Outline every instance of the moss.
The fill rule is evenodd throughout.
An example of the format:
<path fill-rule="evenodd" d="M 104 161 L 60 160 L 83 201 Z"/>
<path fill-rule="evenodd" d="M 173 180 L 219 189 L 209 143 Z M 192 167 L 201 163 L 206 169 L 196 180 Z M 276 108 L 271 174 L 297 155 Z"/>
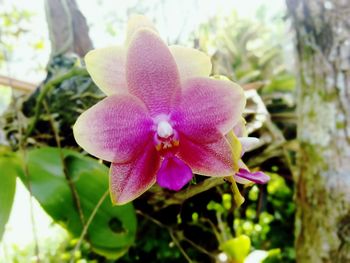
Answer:
<path fill-rule="evenodd" d="M 339 131 L 341 129 L 345 129 L 346 127 L 346 123 L 342 121 L 337 121 L 336 123 L 336 127 Z"/>
<path fill-rule="evenodd" d="M 309 143 L 305 142 L 302 142 L 300 146 L 303 151 L 303 155 L 307 157 L 307 164 L 303 164 L 313 169 L 317 169 L 315 168 L 312 168 L 313 164 L 318 164 L 315 166 L 318 169 L 326 170 L 328 169 L 328 165 L 324 158 L 322 154 L 324 150 L 323 147 Z"/>

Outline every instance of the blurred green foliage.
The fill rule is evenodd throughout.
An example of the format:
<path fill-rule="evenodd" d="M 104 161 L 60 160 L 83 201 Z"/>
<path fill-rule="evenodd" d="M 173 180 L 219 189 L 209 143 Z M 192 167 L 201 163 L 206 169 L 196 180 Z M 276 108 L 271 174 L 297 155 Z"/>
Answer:
<path fill-rule="evenodd" d="M 213 74 L 224 75 L 241 84 L 248 84 L 253 88 L 262 88 L 263 92 L 293 91 L 295 84 L 295 77 L 288 71 L 283 51 L 284 45 L 288 44 L 285 40 L 285 31 L 284 22 L 281 17 L 277 16 L 271 21 L 267 21 L 265 15 L 266 7 L 262 6 L 258 11 L 255 19 L 241 19 L 234 11 L 230 16 L 224 17 L 220 16 L 212 18 L 209 22 L 201 27 L 198 38 L 199 46 L 213 55 Z"/>

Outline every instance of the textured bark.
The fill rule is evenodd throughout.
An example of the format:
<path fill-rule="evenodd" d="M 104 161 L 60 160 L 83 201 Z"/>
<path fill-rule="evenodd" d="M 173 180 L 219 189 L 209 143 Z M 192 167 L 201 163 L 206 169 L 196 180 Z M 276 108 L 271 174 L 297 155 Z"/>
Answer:
<path fill-rule="evenodd" d="M 348 0 L 323 1 L 319 0 L 287 0 L 288 11 L 292 19 L 296 38 L 296 49 L 298 56 L 299 83 L 298 92 L 298 136 L 300 143 L 300 151 L 298 155 L 299 171 L 296 181 L 296 200 L 297 204 L 296 227 L 296 244 L 297 262 L 350 262 L 350 118 L 350 10 Z"/>
<path fill-rule="evenodd" d="M 45 0 L 46 10 L 46 14 L 49 30 L 52 49 L 52 56 L 67 54 L 72 52 L 82 57 L 90 50 L 92 49 L 93 45 L 88 33 L 89 30 L 85 18 L 80 11 L 75 0 Z"/>

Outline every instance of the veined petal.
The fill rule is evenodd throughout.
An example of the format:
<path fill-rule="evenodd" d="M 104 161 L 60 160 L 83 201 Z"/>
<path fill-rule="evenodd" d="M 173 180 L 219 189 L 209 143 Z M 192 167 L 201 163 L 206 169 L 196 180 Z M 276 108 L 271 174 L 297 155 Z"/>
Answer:
<path fill-rule="evenodd" d="M 88 52 L 85 58 L 86 67 L 93 80 L 102 91 L 107 95 L 126 93 L 128 92 L 126 80 L 126 75 L 125 71 L 126 63 L 126 51 L 124 47 L 116 46 L 111 47 L 96 49 Z"/>
<path fill-rule="evenodd" d="M 83 113 L 78 119 L 73 128 L 75 139 L 80 146 L 89 153 L 97 157 L 107 161 L 120 163 L 129 161 L 138 153 L 142 151 L 147 141 L 152 137 L 151 130 L 153 123 L 145 106 L 138 98 L 130 95 L 112 95 L 101 101 Z"/>
<path fill-rule="evenodd" d="M 127 61 L 127 66 L 126 70 L 128 86 L 130 93 L 140 98 L 146 105 L 153 116 L 162 113 L 166 114 L 168 113 L 174 99 L 180 92 L 180 83 L 179 76 L 176 64 L 166 44 L 153 31 L 146 29 L 139 29 L 133 36 L 128 50 Z"/>
<path fill-rule="evenodd" d="M 178 191 L 191 180 L 193 176 L 191 168 L 188 165 L 178 158 L 174 156 L 165 157 L 162 163 L 160 168 L 157 173 L 157 182 L 161 187 L 176 191 Z"/>
<path fill-rule="evenodd" d="M 228 133 L 239 120 L 243 112 L 246 100 L 242 88 L 235 84 L 229 81 L 206 78 L 194 78 L 188 80 L 184 85 L 182 97 L 179 103 L 175 106 L 171 117 L 176 129 L 180 131 L 192 140 L 199 142 L 210 142 L 215 140 L 222 135 Z"/>
<path fill-rule="evenodd" d="M 206 54 L 198 50 L 191 48 L 184 47 L 176 45 L 171 45 L 173 46 L 169 46 L 170 51 L 175 59 L 179 72 L 182 83 L 183 82 L 190 78 L 197 77 L 208 77 L 210 74 L 212 69 L 212 65 L 210 57 Z"/>
<path fill-rule="evenodd" d="M 179 157 L 190 166 L 194 173 L 195 173 L 207 176 L 228 176 L 234 174 L 234 169 L 231 148 L 228 142 L 223 136 L 214 142 L 204 144 L 200 144 L 192 140 L 181 134 L 180 133 Z"/>
<path fill-rule="evenodd" d="M 160 164 L 159 156 L 156 152 L 153 143 L 149 143 L 137 157 L 131 162 L 122 164 L 112 163 L 110 170 L 110 190 L 112 202 L 117 205 L 122 205 L 131 201 L 138 197 L 146 191 L 155 183 L 156 179 L 156 173 L 159 168 Z"/>
<path fill-rule="evenodd" d="M 270 177 L 264 173 L 260 171 L 256 172 L 250 172 L 249 170 L 241 168 L 235 175 L 235 180 L 239 183 L 245 184 L 249 182 L 254 182 L 259 184 L 263 184 L 267 183 L 270 179 Z"/>
<path fill-rule="evenodd" d="M 127 30 L 126 44 L 128 44 L 130 41 L 134 33 L 138 30 L 142 28 L 147 28 L 155 32 L 155 33 L 159 33 L 158 32 L 155 26 L 152 21 L 145 16 L 136 14 L 135 15 L 131 15 L 128 21 Z"/>

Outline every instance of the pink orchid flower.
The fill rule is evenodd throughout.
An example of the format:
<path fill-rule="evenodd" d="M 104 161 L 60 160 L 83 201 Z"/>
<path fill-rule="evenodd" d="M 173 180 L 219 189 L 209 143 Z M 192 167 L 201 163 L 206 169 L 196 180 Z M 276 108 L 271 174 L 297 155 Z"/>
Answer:
<path fill-rule="evenodd" d="M 152 24 L 142 16 L 129 22 L 127 41 L 123 47 L 113 47 L 91 51 L 86 57 L 87 69 L 96 83 L 108 96 L 80 116 L 73 128 L 76 142 L 90 154 L 112 163 L 110 170 L 110 189 L 112 200 L 115 204 L 121 205 L 131 201 L 146 191 L 156 182 L 162 187 L 175 191 L 179 190 L 191 180 L 194 173 L 209 176 L 229 176 L 234 174 L 234 162 L 230 145 L 225 136 L 240 120 L 245 104 L 244 92 L 239 86 L 229 81 L 209 78 L 211 67 L 210 58 L 197 50 L 176 46 L 167 46 L 158 35 Z"/>
<path fill-rule="evenodd" d="M 263 184 L 267 183 L 270 179 L 270 177 L 261 171 L 254 172 L 250 172 L 249 168 L 248 168 L 241 159 L 238 163 L 239 169 L 234 176 L 235 181 L 241 184 L 246 184 L 254 182 L 254 183 Z M 240 158 L 244 155 L 245 152 L 249 151 L 253 148 L 259 143 L 259 139 L 255 137 L 248 137 L 248 135 L 245 126 L 245 121 L 242 117 L 241 119 L 236 125 L 233 129 L 233 134 L 238 137 L 238 139 L 241 145 L 241 149 Z M 229 138 L 230 142 L 233 138 Z"/>

